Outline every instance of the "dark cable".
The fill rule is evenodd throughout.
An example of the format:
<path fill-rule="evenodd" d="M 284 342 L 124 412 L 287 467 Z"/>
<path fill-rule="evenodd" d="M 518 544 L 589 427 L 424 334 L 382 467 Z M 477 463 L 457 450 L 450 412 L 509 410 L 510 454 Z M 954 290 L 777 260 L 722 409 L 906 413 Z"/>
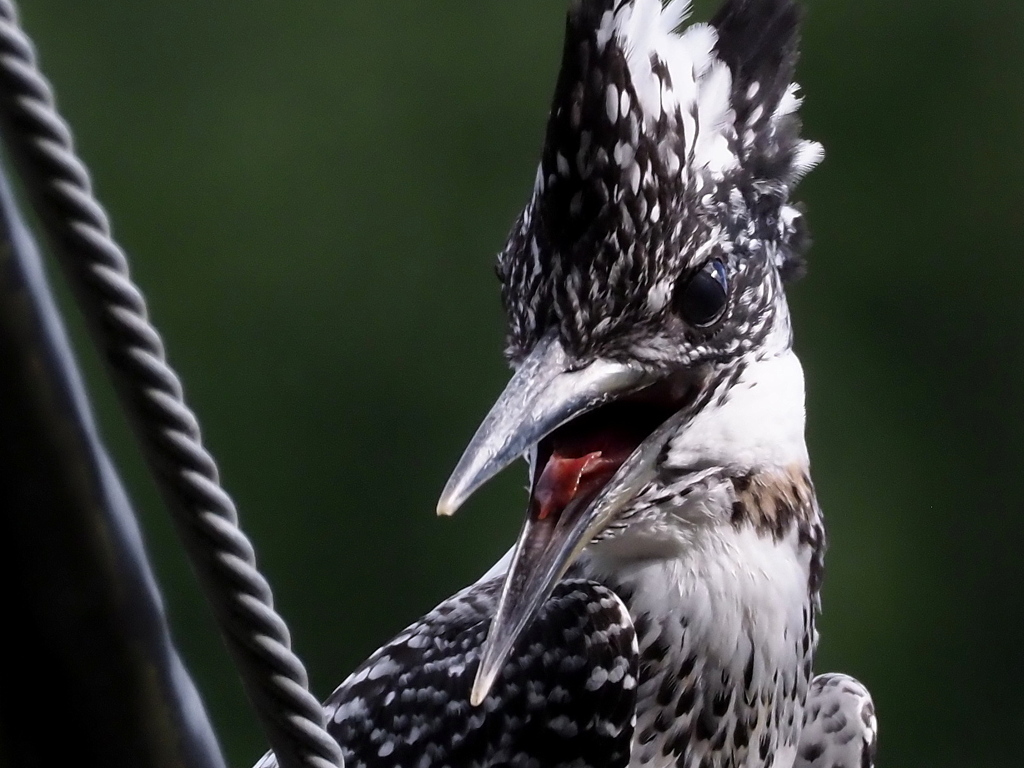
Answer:
<path fill-rule="evenodd" d="M 182 541 L 207 596 L 270 743 L 282 768 L 342 768 L 341 748 L 325 730 L 322 704 L 309 692 L 306 669 L 290 648 L 290 636 L 283 619 L 274 610 L 270 587 L 256 567 L 253 546 L 239 528 L 235 505 L 220 485 L 216 463 L 202 444 L 197 418 L 185 403 L 180 381 L 167 363 L 161 338 L 148 319 L 145 299 L 130 278 L 126 255 L 113 239 L 106 213 L 93 194 L 87 170 L 75 152 L 69 127 L 57 112 L 50 86 L 38 68 L 32 43 L 18 25 L 16 6 L 9 0 L 0 0 L 0 116 L 8 149 L 19 166 L 28 194 L 87 318 L 92 338 L 103 354 L 116 387 L 174 519 Z"/>

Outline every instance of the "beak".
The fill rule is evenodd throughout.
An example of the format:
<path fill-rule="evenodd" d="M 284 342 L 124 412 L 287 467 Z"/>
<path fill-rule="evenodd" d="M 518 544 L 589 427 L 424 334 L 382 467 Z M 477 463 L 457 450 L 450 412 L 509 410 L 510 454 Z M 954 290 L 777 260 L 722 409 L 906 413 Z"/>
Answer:
<path fill-rule="evenodd" d="M 476 432 L 443 490 L 436 511 L 441 516 L 452 516 L 473 493 L 561 425 L 601 405 L 633 392 L 651 382 L 651 377 L 637 366 L 609 361 L 597 360 L 578 370 L 572 370 L 561 346 L 553 337 L 546 337 L 520 366 Z"/>
<path fill-rule="evenodd" d="M 563 575 L 590 542 L 654 479 L 656 459 L 663 445 L 689 414 L 685 409 L 668 418 L 626 458 L 599 491 L 577 495 L 557 514 L 549 514 L 532 503 L 517 541 L 496 612 L 484 644 L 470 699 L 474 707 L 483 702 L 524 629 L 530 624 Z M 652 375 L 635 365 L 599 360 L 573 371 L 559 343 L 545 338 L 519 368 L 473 438 L 443 492 L 438 507 L 439 514 L 452 515 L 474 491 L 562 425 L 603 404 L 634 393 L 656 382 Z"/>

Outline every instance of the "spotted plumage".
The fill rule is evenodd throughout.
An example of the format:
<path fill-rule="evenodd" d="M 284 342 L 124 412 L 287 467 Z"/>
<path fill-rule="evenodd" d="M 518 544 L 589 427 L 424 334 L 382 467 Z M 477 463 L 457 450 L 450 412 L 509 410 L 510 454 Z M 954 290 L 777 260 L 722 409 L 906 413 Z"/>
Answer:
<path fill-rule="evenodd" d="M 492 579 L 450 598 L 370 657 L 327 702 L 329 729 L 343 747 L 348 768 L 373 768 L 377 766 L 522 766 L 625 765 L 628 760 L 636 702 L 637 652 L 634 629 L 622 601 L 604 586 L 581 580 L 562 581 L 522 640 L 521 650 L 507 666 L 482 706 L 473 708 L 467 700 L 469 672 L 476 665 L 488 623 L 496 607 L 501 582 Z"/>
<path fill-rule="evenodd" d="M 806 710 L 805 721 L 798 756 L 793 768 L 866 768 L 874 765 L 877 751 L 877 723 L 874 705 L 870 695 L 864 686 L 849 676 L 838 674 L 829 674 L 816 677 L 810 689 Z"/>
<path fill-rule="evenodd" d="M 572 0 L 564 51 L 533 194 L 497 259 L 514 375 L 468 446 L 443 493 L 437 511 L 450 515 L 482 484 L 522 455 L 530 464 L 530 501 L 514 550 L 476 584 L 451 598 L 379 650 L 328 699 L 329 729 L 342 745 L 350 768 L 549 768 L 873 768 L 876 729 L 870 696 L 855 680 L 839 676 L 812 677 L 826 535 L 805 449 L 804 374 L 794 351 L 785 284 L 800 273 L 807 237 L 800 208 L 790 197 L 799 179 L 822 158 L 821 145 L 801 138 L 795 72 L 799 10 L 794 0 L 728 0 L 711 23 L 680 28 L 689 11 L 682 0 Z"/>

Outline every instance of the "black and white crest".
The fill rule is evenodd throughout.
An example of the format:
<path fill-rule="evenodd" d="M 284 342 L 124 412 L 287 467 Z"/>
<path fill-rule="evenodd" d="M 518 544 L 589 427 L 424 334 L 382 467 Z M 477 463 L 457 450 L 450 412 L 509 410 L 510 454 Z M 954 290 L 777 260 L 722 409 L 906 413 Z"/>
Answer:
<path fill-rule="evenodd" d="M 689 12 L 689 2 L 680 0 L 575 0 L 569 10 L 563 58 L 532 198 L 516 224 L 497 265 L 510 322 L 510 355 L 514 360 L 528 351 L 545 332 L 555 327 L 566 347 L 582 357 L 618 354 L 665 324 L 675 284 L 713 258 L 722 259 L 740 279 L 749 270 L 748 284 L 769 284 L 762 272 L 769 268 L 785 278 L 799 272 L 804 241 L 800 212 L 789 200 L 791 188 L 823 157 L 820 144 L 799 139 L 798 86 L 793 82 L 800 12 L 793 0 L 729 0 L 711 23 L 680 28 Z"/>

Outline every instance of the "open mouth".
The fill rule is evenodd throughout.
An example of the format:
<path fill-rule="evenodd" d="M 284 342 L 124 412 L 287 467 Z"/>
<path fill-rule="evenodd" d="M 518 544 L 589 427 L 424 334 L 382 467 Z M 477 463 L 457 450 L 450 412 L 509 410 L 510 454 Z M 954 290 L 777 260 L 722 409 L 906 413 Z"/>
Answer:
<path fill-rule="evenodd" d="M 580 501 L 584 507 L 612 478 L 629 456 L 671 416 L 692 401 L 697 388 L 684 382 L 668 382 L 649 388 L 622 400 L 603 405 L 572 420 L 553 431 L 538 444 L 531 487 L 529 514 L 533 520 L 556 523 L 564 510 L 572 503 Z"/>
<path fill-rule="evenodd" d="M 706 371 L 694 365 L 666 377 L 640 364 L 600 358 L 575 368 L 556 336 L 543 338 L 523 361 L 478 429 L 441 494 L 437 512 L 449 516 L 484 483 L 526 453 L 535 451 L 529 509 L 504 574 L 501 596 L 485 642 L 469 700 L 476 706 L 483 701 L 525 627 L 537 614 L 559 580 L 590 543 L 608 529 L 657 475 L 658 457 L 673 430 L 683 427 L 702 392 L 707 391 Z"/>

